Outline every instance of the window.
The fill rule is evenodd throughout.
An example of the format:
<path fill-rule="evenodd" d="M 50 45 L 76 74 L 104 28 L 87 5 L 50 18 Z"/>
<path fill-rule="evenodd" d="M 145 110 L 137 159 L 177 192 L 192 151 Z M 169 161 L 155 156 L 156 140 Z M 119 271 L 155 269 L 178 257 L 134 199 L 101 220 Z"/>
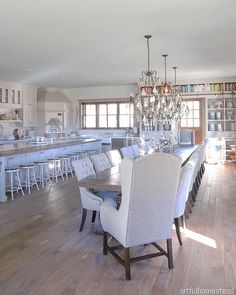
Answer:
<path fill-rule="evenodd" d="M 181 127 L 194 128 L 199 128 L 200 126 L 200 101 L 198 100 L 192 100 L 188 101 L 184 101 L 184 102 L 188 107 L 189 109 L 189 113 L 182 118 L 181 121 Z"/>
<path fill-rule="evenodd" d="M 133 127 L 133 113 L 134 115 L 133 105 L 127 104 L 128 103 L 118 102 L 104 103 L 82 103 L 81 108 L 82 128 L 124 128 Z"/>

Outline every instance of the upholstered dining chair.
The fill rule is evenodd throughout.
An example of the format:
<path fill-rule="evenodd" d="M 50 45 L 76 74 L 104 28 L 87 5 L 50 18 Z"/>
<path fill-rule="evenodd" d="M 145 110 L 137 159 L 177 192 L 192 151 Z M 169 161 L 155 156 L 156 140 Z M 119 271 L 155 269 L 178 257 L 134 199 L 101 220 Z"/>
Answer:
<path fill-rule="evenodd" d="M 105 153 L 99 153 L 101 154 L 97 154 L 90 157 L 91 160 L 93 164 L 94 168 L 96 172 L 97 173 L 98 173 L 105 170 L 106 169 L 111 168 L 111 165 Z"/>
<path fill-rule="evenodd" d="M 177 191 L 181 166 L 181 159 L 173 155 L 161 153 L 155 153 L 132 160 L 125 158 L 122 162 L 120 167 L 121 175 L 122 200 L 119 210 L 116 209 L 108 204 L 103 203 L 100 210 L 100 215 L 102 226 L 104 230 L 103 252 L 105 256 L 110 252 L 125 268 L 126 279 L 131 280 L 130 263 L 144 259 L 165 255 L 168 259 L 168 264 L 169 268 L 173 268 L 172 242 L 172 228 Z M 145 244 L 151 244 L 158 249 L 158 252 L 141 256 L 130 258 L 130 248 Z M 112 247 L 108 244 L 108 233 L 118 241 L 120 245 Z M 159 240 L 167 240 L 167 252 L 155 242 Z M 124 248 L 124 259 L 122 259 L 115 251 L 120 247 Z"/>
<path fill-rule="evenodd" d="M 140 149 L 138 145 L 139 144 L 134 144 L 132 145 L 131 146 L 135 159 L 136 158 L 140 156 Z"/>
<path fill-rule="evenodd" d="M 115 150 L 111 150 L 107 152 L 106 151 L 107 159 L 108 157 L 110 163 L 112 167 L 115 166 L 120 165 L 122 160 L 122 158 L 120 153 L 117 149 Z"/>
<path fill-rule="evenodd" d="M 124 147 L 120 149 L 121 153 L 123 157 L 123 158 L 127 158 L 134 159 L 135 158 L 132 148 L 129 146 L 125 147 Z"/>
<path fill-rule="evenodd" d="M 115 207 L 117 206 L 116 197 L 114 193 L 104 192 L 100 192 L 94 193 L 88 189 L 87 188 L 79 187 L 82 206 L 83 208 L 82 218 L 80 227 L 79 231 L 81 232 L 83 229 L 86 219 L 87 214 L 87 210 L 92 210 L 92 220 L 93 224 L 95 222 L 96 214 L 97 210 L 99 213 L 100 209 L 100 206 L 105 202 L 109 203 L 111 207 Z M 87 178 L 91 178 L 95 176 L 95 171 L 93 167 L 93 165 L 89 158 L 83 158 L 83 159 L 72 161 L 72 165 L 74 169 L 76 177 L 77 177 L 78 181 Z"/>
<path fill-rule="evenodd" d="M 176 200 L 174 216 L 174 220 L 175 224 L 177 237 L 180 245 L 182 245 L 182 242 L 180 228 L 180 219 L 182 219 L 182 222 L 185 223 L 185 218 L 184 213 L 186 209 L 186 203 L 188 200 L 189 195 L 191 188 L 190 188 L 193 175 L 194 171 L 194 163 L 192 162 L 188 162 L 182 169 L 181 167 L 180 177 L 177 196 Z"/>

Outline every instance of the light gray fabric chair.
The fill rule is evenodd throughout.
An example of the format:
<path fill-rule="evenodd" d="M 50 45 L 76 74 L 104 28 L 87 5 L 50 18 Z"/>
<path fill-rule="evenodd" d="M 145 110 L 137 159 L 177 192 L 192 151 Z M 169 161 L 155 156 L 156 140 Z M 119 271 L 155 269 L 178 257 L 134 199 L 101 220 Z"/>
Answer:
<path fill-rule="evenodd" d="M 94 168 L 96 172 L 97 173 L 98 173 L 105 170 L 106 169 L 111 168 L 111 165 L 105 153 L 99 153 L 101 154 L 97 154 L 90 157 L 91 160 L 94 166 Z"/>
<path fill-rule="evenodd" d="M 101 210 L 100 209 L 100 205 L 101 206 L 103 202 L 107 202 L 112 207 L 117 207 L 116 197 L 113 193 L 109 194 L 109 192 L 97 192 L 96 194 L 92 192 L 88 189 L 83 187 L 79 187 L 82 206 L 83 208 L 82 221 L 81 219 L 80 231 L 82 231 L 85 223 L 87 214 L 87 210 L 91 210 L 93 211 L 92 218 L 92 222 L 94 222 L 96 217 L 96 212 Z M 72 161 L 72 165 L 74 169 L 76 177 L 77 177 L 78 181 L 87 178 L 93 178 L 95 175 L 95 171 L 93 167 L 93 165 L 89 158 L 85 158 L 80 160 Z"/>
<path fill-rule="evenodd" d="M 126 278 L 127 280 L 131 279 L 130 268 L 130 263 L 136 261 L 157 256 L 164 255 L 168 257 L 168 262 L 169 268 L 173 268 L 172 244 L 171 240 L 173 219 L 181 165 L 181 159 L 173 155 L 161 153 L 154 153 L 133 160 L 129 159 L 124 159 L 121 164 L 121 175 L 122 197 L 121 204 L 119 210 L 104 203 L 101 207 L 100 214 L 102 226 L 104 230 L 104 238 L 103 253 L 106 255 L 108 251 L 113 254 L 122 265 L 125 266 Z M 129 248 L 132 247 L 150 243 L 159 250 L 159 252 L 134 258 L 130 258 Z M 121 259 L 115 251 L 118 246 L 112 247 L 108 245 L 107 238 L 109 232 L 125 249 L 125 260 Z M 167 240 L 167 252 L 155 242 L 159 240 Z"/>
<path fill-rule="evenodd" d="M 120 149 L 121 153 L 124 159 L 125 158 L 134 159 L 135 157 L 132 149 L 129 145 L 128 147 L 124 147 Z"/>
<path fill-rule="evenodd" d="M 115 166 L 120 165 L 122 160 L 122 158 L 120 152 L 117 150 L 111 150 L 106 153 L 107 157 L 108 158 L 110 163 L 112 167 Z"/>
<path fill-rule="evenodd" d="M 181 169 L 180 178 L 178 190 L 175 207 L 174 218 L 176 230 L 177 237 L 180 245 L 182 245 L 182 242 L 180 228 L 180 217 L 182 220 L 184 224 L 184 214 L 189 195 L 191 188 L 190 188 L 194 170 L 194 164 L 193 162 L 189 162 L 182 168 Z"/>
<path fill-rule="evenodd" d="M 139 144 L 134 144 L 132 145 L 131 146 L 135 159 L 136 158 L 140 156 L 140 149 L 138 145 Z"/>
<path fill-rule="evenodd" d="M 195 132 L 196 131 L 187 129 L 183 129 L 179 131 L 179 144 L 182 145 L 191 145 L 195 144 Z"/>

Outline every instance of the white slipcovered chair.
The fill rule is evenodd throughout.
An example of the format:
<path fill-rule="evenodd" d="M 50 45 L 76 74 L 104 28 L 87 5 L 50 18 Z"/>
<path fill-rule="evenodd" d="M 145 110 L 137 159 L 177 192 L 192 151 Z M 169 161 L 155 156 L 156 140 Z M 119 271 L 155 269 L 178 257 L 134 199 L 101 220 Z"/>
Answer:
<path fill-rule="evenodd" d="M 134 144 L 132 145 L 131 146 L 135 159 L 136 158 L 140 156 L 140 149 L 138 145 L 139 144 Z"/>
<path fill-rule="evenodd" d="M 120 152 L 117 150 L 111 150 L 106 153 L 107 157 L 108 158 L 110 163 L 112 167 L 115 166 L 120 165 L 122 160 Z"/>
<path fill-rule="evenodd" d="M 103 202 L 105 202 L 109 203 L 111 207 L 115 207 L 117 206 L 116 197 L 113 193 L 109 194 L 109 192 L 100 192 L 94 193 L 88 189 L 83 187 L 79 187 L 82 206 L 83 207 L 83 211 L 81 223 L 79 232 L 80 231 L 82 231 L 85 223 L 87 214 L 87 210 L 91 210 L 93 211 L 92 218 L 92 222 L 94 222 L 96 217 L 96 212 L 101 210 L 100 209 L 100 205 L 101 206 Z M 93 178 L 96 174 L 92 163 L 89 158 L 83 158 L 83 159 L 72 161 L 72 165 L 74 169 L 76 177 L 77 177 L 78 181 L 87 178 Z"/>
<path fill-rule="evenodd" d="M 97 173 L 98 173 L 105 170 L 106 169 L 111 168 L 111 165 L 105 153 L 99 153 L 101 154 L 97 154 L 90 157 L 91 160 L 94 166 L 94 168 L 96 172 Z"/>
<path fill-rule="evenodd" d="M 180 227 L 179 223 L 181 218 L 184 223 L 184 214 L 186 206 L 186 201 L 187 203 L 189 195 L 191 188 L 191 183 L 193 175 L 194 169 L 194 163 L 190 162 L 188 162 L 185 166 L 181 168 L 179 184 L 177 196 L 176 200 L 174 216 L 174 220 L 175 224 L 177 237 L 180 245 L 182 245 L 182 241 L 181 236 Z"/>
<path fill-rule="evenodd" d="M 134 159 L 124 159 L 121 164 L 121 176 L 122 198 L 121 204 L 119 210 L 104 203 L 101 207 L 100 214 L 102 226 L 104 230 L 103 252 L 106 256 L 108 251 L 124 266 L 127 280 L 131 280 L 130 267 L 130 263 L 144 259 L 164 255 L 168 257 L 168 264 L 169 268 L 173 268 L 172 244 L 172 228 L 177 191 L 181 166 L 181 159 L 173 155 L 161 153 L 155 153 Z M 160 251 L 156 253 L 132 258 L 130 258 L 129 248 L 145 244 L 151 244 Z M 107 243 L 108 233 L 116 239 L 121 245 L 112 247 Z M 114 251 L 120 247 L 125 248 L 125 256 L 124 260 Z M 167 252 L 155 242 L 159 240 L 167 240 Z"/>
<path fill-rule="evenodd" d="M 124 147 L 120 149 L 121 153 L 124 159 L 125 158 L 133 159 L 135 158 L 132 148 L 129 146 L 125 147 Z"/>

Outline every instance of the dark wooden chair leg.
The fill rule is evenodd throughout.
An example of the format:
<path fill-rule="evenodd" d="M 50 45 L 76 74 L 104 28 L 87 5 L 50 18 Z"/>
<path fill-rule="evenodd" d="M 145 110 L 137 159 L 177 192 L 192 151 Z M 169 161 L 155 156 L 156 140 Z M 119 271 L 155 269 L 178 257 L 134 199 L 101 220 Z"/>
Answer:
<path fill-rule="evenodd" d="M 168 265 L 169 269 L 173 269 L 174 268 L 173 259 L 172 244 L 172 239 L 167 239 L 167 247 L 168 261 Z"/>
<path fill-rule="evenodd" d="M 108 255 L 107 246 L 107 239 L 108 235 L 107 232 L 104 231 L 103 234 L 103 255 Z"/>
<path fill-rule="evenodd" d="M 125 272 L 126 280 L 131 280 L 130 262 L 130 255 L 129 248 L 125 248 L 124 262 L 125 268 Z"/>
<path fill-rule="evenodd" d="M 92 223 L 94 223 L 96 218 L 96 211 L 93 211 L 92 214 Z"/>
<path fill-rule="evenodd" d="M 87 210 L 83 208 L 82 218 L 80 227 L 79 231 L 82 232 L 85 222 L 87 214 Z"/>
<path fill-rule="evenodd" d="M 179 222 L 179 218 L 175 218 L 174 220 L 175 224 L 177 237 L 180 245 L 182 246 L 183 245 L 181 237 L 180 227 Z"/>

